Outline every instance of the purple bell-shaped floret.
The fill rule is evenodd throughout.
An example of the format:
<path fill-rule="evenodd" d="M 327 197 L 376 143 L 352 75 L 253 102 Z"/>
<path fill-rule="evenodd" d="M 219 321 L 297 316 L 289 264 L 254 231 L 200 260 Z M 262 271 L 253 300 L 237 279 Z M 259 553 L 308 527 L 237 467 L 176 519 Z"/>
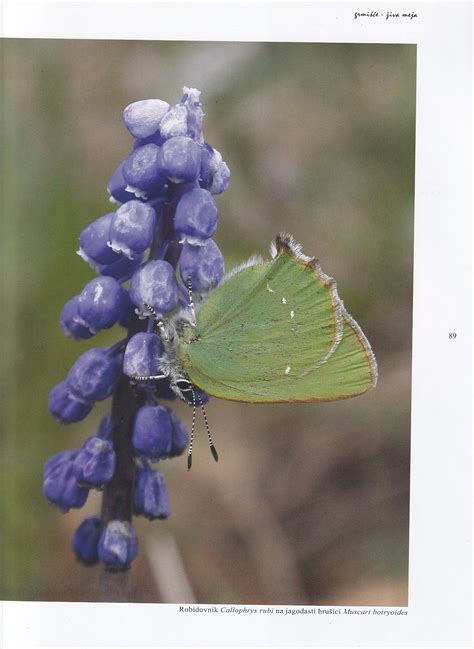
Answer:
<path fill-rule="evenodd" d="M 199 177 L 200 184 L 204 189 L 208 189 L 213 195 L 219 194 L 226 190 L 229 184 L 230 178 L 230 171 L 227 165 L 223 160 L 220 152 L 213 148 L 207 143 L 205 143 L 202 150 L 201 159 L 201 163 Z"/>
<path fill-rule="evenodd" d="M 151 406 L 147 405 L 140 408 L 136 415 L 133 430 L 132 440 L 134 449 L 137 455 L 141 455 L 152 460 L 159 460 L 168 457 L 172 446 L 172 426 L 170 417 L 167 408 L 162 406 Z"/>
<path fill-rule="evenodd" d="M 73 365 L 68 373 L 67 382 L 71 392 L 75 396 L 81 399 L 92 401 L 103 400 L 112 394 L 115 385 L 120 373 L 123 355 L 122 354 L 112 353 L 106 348 L 92 348 L 82 354 Z"/>
<path fill-rule="evenodd" d="M 115 213 L 111 212 L 98 218 L 87 226 L 82 232 L 80 236 L 80 248 L 76 253 L 95 268 L 95 264 L 110 264 L 118 260 L 121 256 L 114 252 L 108 244 L 110 226 Z"/>
<path fill-rule="evenodd" d="M 181 103 L 185 105 L 187 110 L 187 135 L 202 145 L 204 141 L 203 135 L 202 125 L 204 114 L 201 107 L 200 96 L 201 92 L 194 88 L 184 87 Z"/>
<path fill-rule="evenodd" d="M 101 530 L 101 523 L 99 517 L 88 517 L 77 528 L 73 536 L 71 544 L 72 549 L 77 558 L 83 565 L 90 566 L 94 565 L 99 562 L 98 555 L 98 546 Z"/>
<path fill-rule="evenodd" d="M 141 332 L 134 335 L 129 341 L 125 350 L 124 356 L 123 371 L 125 375 L 130 377 L 139 376 L 147 377 L 161 374 L 160 362 L 160 358 L 163 354 L 163 345 L 159 336 L 152 333 Z"/>
<path fill-rule="evenodd" d="M 171 448 L 169 453 L 169 457 L 174 457 L 182 454 L 188 445 L 189 439 L 189 435 L 185 426 L 176 414 L 171 408 L 167 408 L 170 417 L 172 429 L 172 439 Z"/>
<path fill-rule="evenodd" d="M 123 119 L 126 126 L 130 133 L 136 138 L 146 138 L 152 135 L 158 131 L 162 119 L 169 109 L 169 104 L 159 99 L 147 99 L 134 102 L 125 107 L 123 114 Z"/>
<path fill-rule="evenodd" d="M 214 150 L 206 141 L 203 145 L 201 153 L 201 159 L 199 177 L 199 182 L 201 187 L 208 189 L 212 181 L 212 177 L 217 169 L 215 162 Z"/>
<path fill-rule="evenodd" d="M 117 203 L 125 203 L 133 198 L 133 194 L 127 191 L 127 183 L 123 175 L 123 167 L 125 163 L 124 159 L 115 170 L 110 179 L 107 188 L 110 202 Z"/>
<path fill-rule="evenodd" d="M 73 472 L 79 484 L 91 487 L 101 487 L 112 479 L 115 469 L 115 465 L 116 459 L 114 450 L 111 442 L 95 435 L 88 438 L 79 450 L 73 462 Z"/>
<path fill-rule="evenodd" d="M 127 183 L 127 191 L 134 193 L 139 198 L 146 198 L 162 188 L 166 182 L 166 178 L 161 172 L 161 151 L 160 147 L 152 143 L 134 149 L 125 162 L 123 169 L 123 175 Z"/>
<path fill-rule="evenodd" d="M 186 136 L 179 136 L 171 138 L 165 142 L 161 148 L 160 159 L 160 166 L 162 174 L 173 182 L 177 183 L 195 180 L 199 174 L 201 158 L 201 146 L 192 139 Z"/>
<path fill-rule="evenodd" d="M 177 291 L 177 285 L 174 268 L 167 262 L 162 260 L 151 260 L 146 263 L 136 270 L 132 277 L 129 290 L 130 298 L 137 308 L 137 311 L 142 314 L 148 314 L 145 305 L 150 305 L 155 309 L 156 313 L 162 315 L 174 309 L 177 303 L 178 298 Z"/>
<path fill-rule="evenodd" d="M 188 282 L 188 278 L 190 278 L 193 291 L 202 293 L 214 288 L 219 284 L 224 275 L 224 260 L 222 254 L 217 245 L 212 239 L 208 239 L 200 246 L 185 244 L 182 250 L 179 262 L 180 275 L 186 286 Z"/>
<path fill-rule="evenodd" d="M 183 104 L 179 103 L 171 107 L 163 117 L 160 124 L 160 133 L 163 139 L 167 140 L 174 137 L 187 135 L 187 118 L 188 116 L 186 108 Z"/>
<path fill-rule="evenodd" d="M 66 336 L 74 338 L 77 340 L 82 339 L 88 339 L 95 335 L 89 328 L 82 324 L 80 324 L 81 317 L 80 319 L 78 308 L 79 308 L 79 296 L 75 296 L 64 305 L 61 314 L 60 325 Z"/>
<path fill-rule="evenodd" d="M 72 462 L 77 454 L 77 449 L 72 450 L 64 450 L 59 452 L 52 456 L 45 462 L 44 469 L 45 474 L 51 471 L 62 464 L 66 462 Z"/>
<path fill-rule="evenodd" d="M 59 421 L 64 424 L 74 423 L 80 421 L 86 417 L 93 407 L 93 403 L 75 396 L 71 391 L 66 379 L 55 386 L 50 392 L 48 402 L 48 408 L 50 413 Z"/>
<path fill-rule="evenodd" d="M 211 195 L 207 190 L 201 188 L 197 188 L 183 194 L 180 199 L 177 205 L 174 220 L 175 231 L 185 236 L 183 238 L 191 243 L 199 243 L 213 235 L 217 227 L 218 215 L 217 208 Z"/>
<path fill-rule="evenodd" d="M 44 472 L 43 493 L 53 505 L 57 506 L 63 513 L 67 512 L 70 508 L 81 508 L 84 504 L 88 495 L 88 489 L 78 485 L 73 470 L 73 462 L 77 452 L 61 452 L 52 457 L 45 465 Z"/>
<path fill-rule="evenodd" d="M 139 201 L 132 200 L 120 207 L 114 215 L 111 221 L 109 232 L 109 245 L 116 253 L 120 253 L 131 259 L 145 251 L 151 245 L 156 227 L 157 223 L 157 218 L 156 211 L 151 207 Z"/>
<path fill-rule="evenodd" d="M 227 164 L 222 160 L 212 178 L 212 181 L 210 185 L 209 190 L 211 194 L 216 195 L 220 194 L 226 190 L 229 185 L 230 179 L 230 170 Z"/>
<path fill-rule="evenodd" d="M 167 518 L 170 514 L 168 491 L 165 483 L 164 476 L 158 471 L 153 469 L 146 463 L 143 468 L 137 468 L 135 480 L 134 499 L 134 510 L 136 514 L 142 515 L 151 520 Z"/>
<path fill-rule="evenodd" d="M 80 319 L 80 323 L 87 327 L 93 332 L 97 332 L 111 327 L 119 320 L 129 303 L 126 291 L 115 278 L 107 276 L 99 276 L 88 282 L 78 297 L 78 311 Z"/>
<path fill-rule="evenodd" d="M 138 551 L 138 542 L 135 530 L 130 522 L 118 520 L 112 520 L 107 525 L 100 537 L 98 548 L 98 555 L 99 559 L 111 568 L 119 569 L 126 569 L 136 556 Z"/>

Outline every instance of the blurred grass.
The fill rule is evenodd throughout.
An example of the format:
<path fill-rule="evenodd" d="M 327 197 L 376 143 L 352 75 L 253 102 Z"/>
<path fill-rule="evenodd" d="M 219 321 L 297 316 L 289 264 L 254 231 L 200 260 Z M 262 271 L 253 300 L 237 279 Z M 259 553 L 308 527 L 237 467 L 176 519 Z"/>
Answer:
<path fill-rule="evenodd" d="M 47 413 L 47 395 L 87 345 L 65 339 L 57 325 L 61 306 L 94 275 L 75 253 L 79 233 L 89 221 L 110 210 L 105 187 L 111 172 L 128 151 L 132 142 L 121 122 L 121 109 L 133 100 L 154 96 L 177 102 L 183 84 L 202 89 L 206 138 L 221 151 L 232 172 L 232 185 L 217 201 L 221 218 L 216 239 L 224 252 L 228 269 L 254 252 L 264 253 L 278 230 L 290 230 L 309 253 L 318 255 L 325 271 L 337 278 L 340 294 L 372 343 L 381 369 L 378 389 L 358 399 L 332 404 L 273 407 L 240 405 L 213 400 L 208 410 L 222 462 L 211 466 L 203 440 L 198 439 L 195 466 L 188 477 L 179 458 L 165 466 L 174 512 L 169 522 L 139 523 L 141 538 L 167 531 L 175 538 L 197 601 L 316 603 L 403 603 L 407 597 L 411 338 L 416 48 L 411 45 L 190 43 L 4 40 L 2 251 L 2 295 L 4 310 L 2 345 L 1 592 L 2 599 L 98 599 L 97 574 L 78 566 L 68 550 L 69 538 L 85 511 L 61 515 L 47 505 L 41 493 L 43 462 L 59 449 L 76 447 L 94 428 L 108 404 L 100 404 L 86 421 L 70 428 L 59 427 Z M 151 578 L 145 549 L 134 567 L 137 601 L 159 601 L 163 594 Z M 106 345 L 121 335 L 111 330 L 89 345 Z M 100 499 L 95 494 L 86 511 L 95 512 Z"/>

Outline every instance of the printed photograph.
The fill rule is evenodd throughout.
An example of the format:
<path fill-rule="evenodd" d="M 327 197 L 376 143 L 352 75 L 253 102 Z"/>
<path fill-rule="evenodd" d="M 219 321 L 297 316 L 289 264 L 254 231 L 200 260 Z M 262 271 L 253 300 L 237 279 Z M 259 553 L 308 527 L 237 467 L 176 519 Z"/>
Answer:
<path fill-rule="evenodd" d="M 5 600 L 311 606 L 408 606 L 411 384 L 416 87 L 416 45 L 400 44 L 182 42 L 3 39 L 2 44 L 4 101 L 3 138 L 2 293 L 5 317 L 1 361 L 3 382 L 0 598 Z"/>

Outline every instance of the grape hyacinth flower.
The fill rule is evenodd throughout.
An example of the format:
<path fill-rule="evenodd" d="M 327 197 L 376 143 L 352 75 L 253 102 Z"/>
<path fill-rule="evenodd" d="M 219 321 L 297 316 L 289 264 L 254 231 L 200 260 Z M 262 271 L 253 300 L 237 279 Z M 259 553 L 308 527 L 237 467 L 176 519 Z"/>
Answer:
<path fill-rule="evenodd" d="M 178 288 L 175 277 L 175 271 L 173 267 L 169 262 L 162 260 L 150 260 L 141 266 L 132 276 L 129 290 L 130 298 L 137 308 L 136 310 L 138 314 L 146 315 L 148 310 L 146 305 L 151 305 L 157 314 L 163 315 L 174 310 L 178 301 Z"/>
<path fill-rule="evenodd" d="M 130 133 L 137 139 L 146 138 L 153 135 L 159 130 L 161 122 L 169 110 L 170 106 L 168 103 L 159 99 L 150 99 L 135 102 L 127 106 L 123 112 L 123 118 L 126 126 Z"/>
<path fill-rule="evenodd" d="M 168 517 L 170 513 L 169 506 L 168 491 L 164 480 L 164 476 L 157 470 L 153 470 L 147 462 L 143 462 L 143 467 L 137 469 L 134 493 L 134 513 L 142 515 L 151 520 L 156 519 L 164 519 Z"/>
<path fill-rule="evenodd" d="M 153 520 L 170 516 L 169 496 L 162 469 L 167 459 L 181 455 L 189 444 L 188 430 L 173 409 L 162 403 L 177 398 L 166 378 L 136 385 L 129 379 L 142 376 L 162 377 L 163 342 L 155 319 L 166 319 L 191 301 L 187 290 L 190 283 L 196 298 L 217 286 L 224 276 L 224 259 L 213 237 L 217 229 L 218 211 L 214 198 L 228 187 L 230 172 L 220 153 L 203 138 L 203 114 L 199 90 L 185 87 L 180 101 L 173 105 L 160 99 L 144 99 L 128 105 L 123 112 L 123 122 L 134 140 L 129 152 L 117 166 L 108 183 L 109 206 L 80 232 L 78 254 L 97 275 L 63 305 L 59 323 L 65 335 L 77 340 L 87 340 L 116 325 L 127 328 L 126 336 L 110 347 L 96 345 L 81 353 L 67 374 L 50 392 L 48 406 L 51 413 L 62 425 L 84 420 L 97 402 L 112 397 L 111 411 L 102 418 L 98 431 L 87 438 L 79 449 L 58 452 L 45 463 L 43 492 L 48 500 L 63 512 L 84 506 L 91 488 L 102 490 L 102 514 L 84 519 L 73 534 L 71 547 L 78 560 L 88 567 L 102 562 L 105 577 L 112 579 L 129 568 L 138 551 L 138 541 L 132 522 L 134 514 Z M 107 591 L 126 599 L 118 583 Z M 208 396 L 196 389 L 195 397 L 204 404 Z M 161 462 L 159 472 L 152 463 Z"/>
<path fill-rule="evenodd" d="M 158 334 L 142 332 L 136 334 L 129 340 L 124 354 L 123 371 L 125 375 L 129 377 L 140 376 L 151 376 L 159 374 L 160 370 L 160 364 L 159 359 L 163 352 L 163 344 Z"/>
<path fill-rule="evenodd" d="M 98 554 L 98 545 L 100 537 L 101 522 L 99 517 L 88 517 L 80 524 L 73 536 L 71 545 L 73 551 L 80 562 L 87 566 L 95 565 L 99 561 Z"/>
<path fill-rule="evenodd" d="M 177 204 L 174 221 L 175 230 L 183 235 L 182 240 L 198 245 L 205 240 L 209 239 L 216 231 L 218 217 L 217 208 L 209 191 L 201 188 L 196 188 L 184 193 L 179 200 Z"/>
<path fill-rule="evenodd" d="M 79 398 L 72 393 L 66 380 L 56 385 L 51 391 L 49 395 L 48 406 L 50 413 L 59 421 L 64 424 L 77 422 L 85 418 L 89 413 L 93 407 L 93 403 Z"/>
<path fill-rule="evenodd" d="M 172 426 L 170 417 L 167 409 L 163 406 L 153 406 L 145 405 L 138 410 L 135 420 L 132 437 L 132 441 L 134 450 L 137 455 L 157 461 L 168 457 L 171 450 L 172 440 Z"/>
<path fill-rule="evenodd" d="M 109 276 L 99 276 L 88 283 L 79 295 L 77 300 L 78 312 L 76 320 L 78 323 L 88 328 L 94 334 L 101 330 L 112 327 L 122 316 L 128 305 L 127 293 L 117 280 Z"/>
<path fill-rule="evenodd" d="M 73 472 L 78 483 L 85 486 L 100 488 L 112 479 L 115 468 L 115 453 L 111 442 L 103 439 L 97 436 L 92 436 L 86 440 L 74 459 L 73 464 Z"/>
<path fill-rule="evenodd" d="M 193 290 L 203 293 L 217 286 L 224 276 L 224 259 L 218 247 L 212 239 L 208 239 L 200 245 L 192 245 L 188 243 L 183 246 L 180 258 L 180 274 L 183 282 L 187 282 L 190 277 Z"/>
<path fill-rule="evenodd" d="M 100 217 L 87 226 L 82 232 L 79 239 L 80 245 L 77 254 L 94 267 L 98 264 L 110 264 L 120 259 L 120 255 L 114 252 L 108 244 L 110 225 L 115 213 L 111 212 Z"/>
<path fill-rule="evenodd" d="M 130 522 L 119 520 L 113 520 L 108 522 L 98 542 L 98 553 L 99 559 L 112 569 L 122 570 L 127 568 L 132 560 L 136 557 L 138 550 L 138 543 L 136 533 Z"/>
<path fill-rule="evenodd" d="M 73 466 L 77 451 L 63 451 L 50 458 L 46 463 L 44 469 L 44 477 L 43 490 L 44 494 L 52 504 L 58 507 L 63 513 L 67 512 L 70 508 L 80 508 L 85 504 L 88 494 L 88 489 L 78 484 L 73 470 Z"/>
<path fill-rule="evenodd" d="M 166 182 L 165 176 L 160 174 L 160 160 L 161 148 L 152 142 L 135 148 L 124 163 L 122 174 L 127 184 L 127 191 L 134 193 L 136 197 L 145 199 L 158 193 L 163 189 Z"/>
<path fill-rule="evenodd" d="M 114 251 L 132 259 L 138 254 L 142 253 L 151 245 L 156 227 L 157 223 L 156 211 L 151 207 L 138 201 L 133 200 L 121 206 L 113 216 L 110 223 L 108 236 L 111 241 L 107 243 Z"/>

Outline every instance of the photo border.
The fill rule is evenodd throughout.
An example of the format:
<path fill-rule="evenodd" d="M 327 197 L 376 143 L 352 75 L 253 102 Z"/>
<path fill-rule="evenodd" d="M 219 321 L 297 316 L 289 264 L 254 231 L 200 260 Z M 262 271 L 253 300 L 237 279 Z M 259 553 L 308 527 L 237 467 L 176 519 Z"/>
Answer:
<path fill-rule="evenodd" d="M 330 3 L 308 2 L 141 3 L 101 2 L 87 3 L 5 3 L 4 8 L 4 36 L 10 38 L 64 38 L 158 40 L 380 43 L 412 43 L 417 45 L 417 89 L 414 288 L 409 601 L 408 614 L 380 616 L 316 615 L 275 616 L 183 614 L 174 604 L 111 604 L 24 602 L 3 602 L 4 646 L 319 646 L 467 646 L 470 641 L 471 580 L 471 367 L 466 358 L 471 359 L 471 157 L 471 3 Z M 355 17 L 355 12 L 417 13 L 414 18 Z"/>

